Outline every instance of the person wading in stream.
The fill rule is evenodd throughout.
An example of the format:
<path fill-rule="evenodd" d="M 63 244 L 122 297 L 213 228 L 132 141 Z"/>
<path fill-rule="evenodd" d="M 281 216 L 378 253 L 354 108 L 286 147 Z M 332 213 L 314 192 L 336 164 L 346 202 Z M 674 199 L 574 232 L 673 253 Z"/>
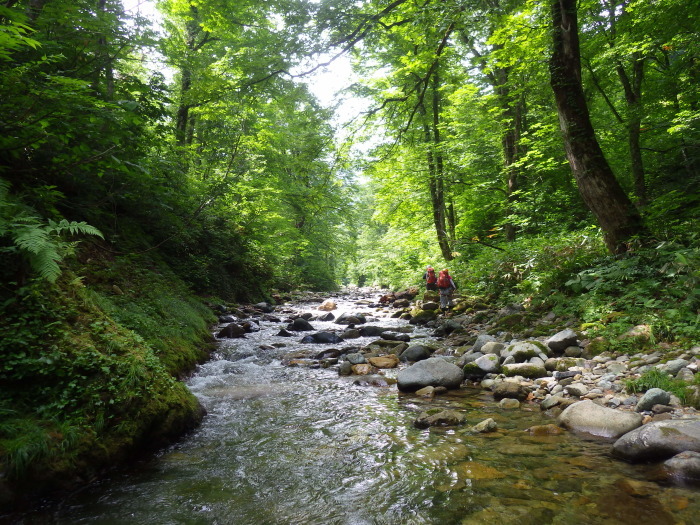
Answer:
<path fill-rule="evenodd" d="M 437 286 L 439 290 L 440 298 L 440 307 L 443 312 L 445 312 L 451 307 L 451 298 L 453 291 L 457 288 L 452 278 L 449 274 L 449 269 L 443 269 L 439 274 L 437 281 Z"/>
<path fill-rule="evenodd" d="M 434 270 L 432 266 L 428 265 L 423 275 L 423 278 L 426 282 L 426 290 L 438 290 L 437 283 L 437 277 Z"/>

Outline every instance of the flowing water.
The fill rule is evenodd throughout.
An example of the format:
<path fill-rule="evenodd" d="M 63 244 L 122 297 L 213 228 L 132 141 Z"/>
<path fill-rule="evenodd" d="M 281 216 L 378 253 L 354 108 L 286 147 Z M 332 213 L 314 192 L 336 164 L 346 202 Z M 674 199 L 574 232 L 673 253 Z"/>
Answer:
<path fill-rule="evenodd" d="M 151 460 L 117 473 L 63 501 L 26 515 L 21 523 L 174 524 L 478 524 L 696 524 L 700 513 L 700 492 L 695 488 L 664 485 L 653 466 L 633 466 L 609 457 L 610 443 L 569 434 L 535 437 L 524 431 L 530 427 L 554 422 L 532 404 L 515 411 L 502 411 L 488 393 L 466 388 L 431 400 L 397 392 L 396 387 L 373 387 L 354 385 L 355 377 L 339 377 L 336 370 L 285 367 L 280 360 L 285 353 L 301 348 L 300 337 L 286 338 L 275 336 L 282 324 L 263 322 L 261 332 L 221 342 L 217 354 L 190 379 L 189 386 L 209 412 L 200 428 Z M 411 425 L 420 411 L 433 407 L 450 407 L 466 412 L 469 424 L 459 428 L 418 430 Z M 474 435 L 467 428 L 489 417 L 498 422 L 498 432 Z M 404 322 L 383 317 L 367 324 L 396 328 Z M 354 308 L 366 312 L 372 310 L 341 299 L 338 313 Z M 315 329 L 340 329 L 338 324 L 313 322 Z M 359 339 L 337 346 L 367 344 L 371 339 Z M 330 345 L 314 345 L 321 351 Z M 302 311 L 314 311 L 309 304 Z M 430 336 L 416 332 L 413 337 Z"/>

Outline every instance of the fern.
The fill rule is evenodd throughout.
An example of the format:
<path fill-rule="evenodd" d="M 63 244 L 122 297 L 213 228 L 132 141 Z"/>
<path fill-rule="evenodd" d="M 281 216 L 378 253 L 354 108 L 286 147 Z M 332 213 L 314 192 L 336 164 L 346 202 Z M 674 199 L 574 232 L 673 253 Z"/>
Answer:
<path fill-rule="evenodd" d="M 2 251 L 14 251 L 18 249 L 29 265 L 41 278 L 54 283 L 61 272 L 59 264 L 76 244 L 63 239 L 63 234 L 78 235 L 93 235 L 104 238 L 101 232 L 96 228 L 84 222 L 68 221 L 64 219 L 58 222 L 48 219 L 45 223 L 32 208 L 23 205 L 12 199 L 9 193 L 9 184 L 0 178 L 0 236 L 5 235 L 9 236 L 14 247 L 0 247 Z"/>

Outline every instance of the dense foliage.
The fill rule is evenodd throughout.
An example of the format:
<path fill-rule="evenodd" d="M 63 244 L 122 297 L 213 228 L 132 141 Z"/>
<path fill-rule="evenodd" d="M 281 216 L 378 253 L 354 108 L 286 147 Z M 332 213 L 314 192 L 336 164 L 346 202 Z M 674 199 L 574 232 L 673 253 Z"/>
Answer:
<path fill-rule="evenodd" d="M 418 284 L 425 264 L 449 265 L 463 293 L 496 304 L 520 303 L 533 312 L 553 311 L 582 323 L 590 334 L 617 335 L 640 323 L 652 326 L 654 343 L 698 344 L 700 317 L 700 196 L 700 8 L 687 0 L 538 1 L 534 0 L 274 0 L 269 2 L 162 0 L 160 28 L 126 10 L 119 0 L 9 0 L 0 7 L 0 305 L 0 453 L 8 479 L 18 480 L 49 465 L 46 476 L 110 462 L 169 418 L 174 432 L 196 419 L 196 400 L 174 379 L 205 357 L 212 315 L 195 296 L 233 302 L 269 299 L 276 290 L 337 288 L 341 284 L 378 285 L 395 288 Z M 304 69 L 344 54 L 351 57 L 359 80 L 351 88 L 368 105 L 344 144 L 337 143 L 332 111 L 322 107 L 299 77 Z"/>

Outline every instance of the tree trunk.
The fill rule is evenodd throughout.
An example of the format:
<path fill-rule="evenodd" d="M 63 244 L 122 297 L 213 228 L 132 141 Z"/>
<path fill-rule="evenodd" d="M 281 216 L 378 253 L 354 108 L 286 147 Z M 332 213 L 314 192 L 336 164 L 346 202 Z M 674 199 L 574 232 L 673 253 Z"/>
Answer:
<path fill-rule="evenodd" d="M 452 253 L 446 230 L 446 210 L 445 206 L 443 180 L 438 176 L 437 162 L 433 151 L 433 141 L 429 124 L 424 124 L 423 126 L 427 151 L 427 160 L 429 175 L 429 187 L 433 214 L 433 218 L 439 245 L 443 256 L 446 261 L 452 260 Z"/>
<path fill-rule="evenodd" d="M 567 157 L 583 200 L 594 215 L 603 231 L 607 247 L 613 253 L 624 253 L 628 248 L 628 242 L 633 236 L 645 233 L 640 215 L 618 182 L 605 158 L 594 133 L 582 86 L 576 4 L 576 0 L 552 0 L 553 50 L 549 65 L 551 80 Z"/>
<path fill-rule="evenodd" d="M 642 102 L 642 84 L 644 72 L 644 59 L 635 53 L 631 74 L 631 79 L 620 62 L 617 67 L 617 72 L 624 90 L 628 114 L 627 121 L 628 139 L 635 193 L 639 205 L 644 206 L 647 202 L 645 174 L 640 142 L 641 134 Z"/>
<path fill-rule="evenodd" d="M 451 247 L 454 243 L 456 226 L 456 217 L 454 206 L 445 204 L 449 201 L 451 202 L 451 192 L 449 187 L 445 189 L 445 181 L 446 179 L 444 157 L 442 151 L 441 139 L 439 122 L 440 116 L 440 102 L 439 95 L 440 81 L 437 71 L 432 78 L 432 88 L 431 92 L 432 100 L 432 139 L 435 164 L 435 178 L 439 182 L 441 193 L 441 202 L 442 214 L 444 218 L 443 223 L 443 231 L 437 234 L 445 238 L 441 242 L 441 248 L 445 259 L 449 261 L 453 259 Z"/>

